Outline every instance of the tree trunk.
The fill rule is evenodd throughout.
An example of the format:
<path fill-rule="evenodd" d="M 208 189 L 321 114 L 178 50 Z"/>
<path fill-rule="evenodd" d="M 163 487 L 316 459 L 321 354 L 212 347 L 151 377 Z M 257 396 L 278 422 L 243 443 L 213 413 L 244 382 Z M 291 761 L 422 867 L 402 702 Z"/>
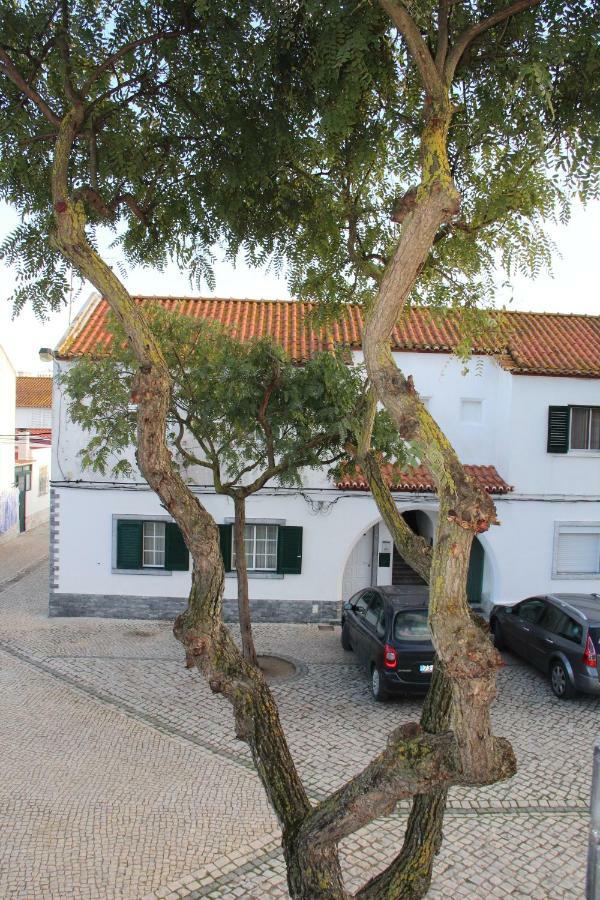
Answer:
<path fill-rule="evenodd" d="M 234 530 L 235 550 L 237 581 L 238 608 L 241 639 L 244 659 L 254 666 L 258 666 L 258 660 L 253 639 L 249 599 L 247 564 L 245 549 L 245 497 L 237 494 L 234 497 L 235 523 Z"/>
<path fill-rule="evenodd" d="M 103 294 L 127 333 L 139 365 L 131 394 L 138 406 L 138 463 L 143 476 L 180 527 L 193 560 L 192 584 L 187 610 L 175 621 L 174 632 L 185 648 L 187 665 L 199 668 L 213 692 L 222 694 L 233 707 L 236 736 L 249 744 L 258 775 L 280 823 L 290 891 L 292 898 L 342 900 L 347 897 L 336 852 L 338 841 L 380 815 L 391 812 L 399 799 L 417 794 L 429 796 L 429 800 L 417 800 L 407 834 L 406 866 L 397 861 L 379 884 L 400 885 L 403 869 L 413 884 L 425 884 L 429 861 L 437 846 L 441 795 L 448 785 L 493 780 L 513 774 L 514 762 L 505 742 L 493 738 L 481 710 L 469 710 L 469 700 L 479 706 L 489 703 L 494 671 L 481 673 L 481 665 L 489 660 L 483 652 L 474 664 L 452 651 L 455 640 L 462 654 L 480 650 L 473 632 L 465 636 L 460 630 L 471 624 L 464 595 L 468 551 L 473 534 L 468 530 L 469 509 L 449 508 L 447 483 L 438 484 L 441 506 L 438 534 L 439 554 L 432 564 L 432 626 L 436 648 L 452 686 L 456 738 L 449 732 L 428 733 L 416 724 L 404 726 L 391 733 L 386 749 L 346 785 L 313 809 L 292 759 L 273 697 L 259 669 L 244 660 L 222 620 L 223 570 L 216 523 L 182 479 L 167 445 L 167 418 L 171 396 L 171 379 L 162 352 L 139 308 L 118 279 L 86 239 L 84 206 L 73 202 L 68 193 L 68 164 L 70 150 L 83 120 L 83 110 L 75 106 L 62 120 L 57 140 L 52 182 L 56 227 L 55 243 L 64 255 Z M 492 745 L 479 750 L 469 730 L 475 727 L 482 743 Z M 450 588 L 448 597 L 442 588 L 446 566 Z M 379 896 L 403 896 L 390 887 Z M 382 347 L 375 329 L 373 347 Z M 427 846 L 420 852 L 424 834 Z M 463 683 L 471 678 L 472 688 Z"/>

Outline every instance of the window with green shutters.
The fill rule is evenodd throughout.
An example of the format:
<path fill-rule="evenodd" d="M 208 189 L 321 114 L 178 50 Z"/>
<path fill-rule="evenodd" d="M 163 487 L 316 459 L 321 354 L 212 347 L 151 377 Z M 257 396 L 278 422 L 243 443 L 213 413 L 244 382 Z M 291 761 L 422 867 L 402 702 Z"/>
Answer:
<path fill-rule="evenodd" d="M 600 407 L 569 405 L 571 406 L 550 406 L 548 413 L 548 429 L 547 452 L 555 454 L 565 454 L 571 451 L 591 451 L 597 453 L 600 449 Z"/>
<path fill-rule="evenodd" d="M 162 571 L 189 571 L 189 553 L 180 529 L 175 523 L 153 520 L 118 519 L 116 529 L 116 568 L 120 570 Z"/>
<path fill-rule="evenodd" d="M 245 534 L 245 548 L 248 571 L 255 573 L 300 574 L 302 566 L 302 527 L 294 526 L 272 525 L 268 523 L 247 523 Z M 235 564 L 235 555 L 233 537 L 233 525 L 229 523 L 219 524 L 221 552 L 226 573 L 232 571 Z"/>

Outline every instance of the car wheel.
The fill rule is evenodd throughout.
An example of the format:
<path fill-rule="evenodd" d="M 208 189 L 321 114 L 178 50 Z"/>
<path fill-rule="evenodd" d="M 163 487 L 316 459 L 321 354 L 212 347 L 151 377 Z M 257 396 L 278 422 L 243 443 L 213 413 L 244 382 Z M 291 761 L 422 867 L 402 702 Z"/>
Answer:
<path fill-rule="evenodd" d="M 500 650 L 505 649 L 505 643 L 503 638 L 502 631 L 501 627 L 497 619 L 494 619 L 491 624 L 491 628 L 493 639 L 493 643 L 496 649 Z"/>
<path fill-rule="evenodd" d="M 373 698 L 379 702 L 385 700 L 387 697 L 387 693 L 382 685 L 381 675 L 377 667 L 373 665 L 371 672 L 371 687 Z"/>
<path fill-rule="evenodd" d="M 576 692 L 572 685 L 567 671 L 563 663 L 559 660 L 555 660 L 551 663 L 550 670 L 550 677 L 552 692 L 560 699 L 570 699 L 575 696 Z"/>
<path fill-rule="evenodd" d="M 348 630 L 346 624 L 343 624 L 341 631 L 341 642 L 342 648 L 346 651 L 352 651 L 353 648 L 350 642 L 349 637 Z"/>

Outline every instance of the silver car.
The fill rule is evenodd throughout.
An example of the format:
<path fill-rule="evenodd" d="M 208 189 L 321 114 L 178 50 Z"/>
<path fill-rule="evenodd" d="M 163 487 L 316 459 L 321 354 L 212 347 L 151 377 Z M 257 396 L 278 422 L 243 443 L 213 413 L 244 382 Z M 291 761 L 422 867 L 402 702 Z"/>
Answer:
<path fill-rule="evenodd" d="M 496 648 L 511 650 L 548 675 L 553 692 L 559 699 L 570 699 L 580 692 L 600 696 L 600 671 L 598 659 L 600 652 L 600 594 L 565 594 L 536 595 L 509 606 L 495 605 L 490 613 L 490 626 Z"/>

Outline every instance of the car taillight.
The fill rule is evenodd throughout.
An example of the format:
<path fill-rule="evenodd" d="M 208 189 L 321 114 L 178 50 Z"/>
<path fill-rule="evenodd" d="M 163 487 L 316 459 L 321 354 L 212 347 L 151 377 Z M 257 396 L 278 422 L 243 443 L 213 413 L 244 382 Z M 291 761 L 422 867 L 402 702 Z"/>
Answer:
<path fill-rule="evenodd" d="M 588 632 L 586 643 L 585 650 L 582 662 L 587 666 L 593 668 L 597 667 L 597 656 L 595 648 L 590 634 Z"/>
<path fill-rule="evenodd" d="M 392 669 L 396 668 L 398 661 L 396 650 L 390 644 L 385 644 L 384 649 L 384 655 L 383 659 L 384 663 L 384 667 L 388 669 Z"/>

